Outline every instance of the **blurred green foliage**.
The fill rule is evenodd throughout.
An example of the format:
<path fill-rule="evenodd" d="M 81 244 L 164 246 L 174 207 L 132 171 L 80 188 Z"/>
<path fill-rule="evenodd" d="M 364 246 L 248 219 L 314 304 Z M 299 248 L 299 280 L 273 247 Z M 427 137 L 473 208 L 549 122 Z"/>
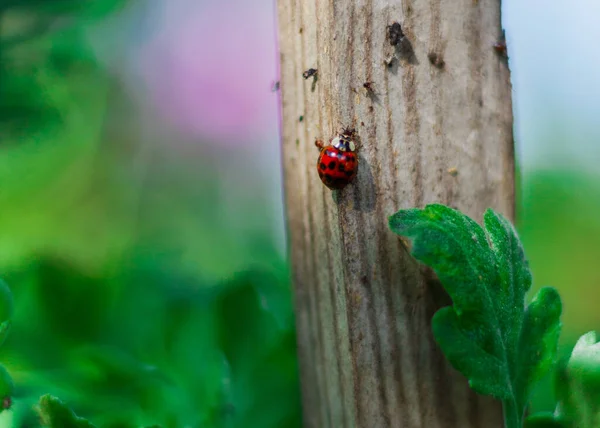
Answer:
<path fill-rule="evenodd" d="M 586 428 L 594 428 L 600 426 L 600 346 L 596 333 L 592 331 L 584 335 L 577 341 L 567 362 L 559 368 L 555 381 L 558 401 L 557 412 L 561 420 L 565 421 L 564 425 L 569 427 Z"/>
<path fill-rule="evenodd" d="M 600 329 L 600 314 L 597 310 L 597 303 L 600 299 L 600 269 L 596 268 L 600 253 L 600 218 L 597 214 L 600 210 L 600 182 L 587 172 L 560 168 L 551 170 L 536 170 L 523 176 L 521 187 L 521 196 L 518 206 L 517 227 L 528 257 L 534 280 L 530 296 L 544 285 L 551 285 L 559 290 L 564 306 L 562 319 L 563 325 L 559 350 L 559 359 L 568 359 L 577 340 L 584 332 Z M 554 411 L 556 400 L 553 375 L 547 375 L 533 393 L 531 411 Z"/>
<path fill-rule="evenodd" d="M 9 283 L 15 297 L 13 329 L 0 355 L 16 385 L 12 410 L 0 418 L 0 426 L 29 427 L 40 426 L 35 408 L 42 394 L 51 394 L 98 427 L 139 427 L 157 424 L 163 427 L 284 428 L 301 426 L 295 339 L 287 267 L 268 232 L 260 231 L 242 239 L 220 219 L 219 185 L 211 175 L 210 162 L 199 172 L 198 164 L 170 152 L 168 147 L 144 147 L 135 110 L 127 104 L 127 95 L 118 79 L 106 70 L 90 48 L 88 33 L 99 18 L 123 5 L 124 1 L 26 1 L 3 4 L 0 29 L 0 184 L 0 275 Z M 39 408 L 62 410 L 62 403 L 46 395 Z M 238 214 L 240 219 L 262 215 L 260 204 Z"/>
<path fill-rule="evenodd" d="M 595 428 L 600 426 L 600 344 L 594 331 L 581 336 L 575 345 L 568 359 L 564 359 L 559 362 L 555 375 L 555 387 L 558 402 L 553 412 L 546 411 L 534 414 L 527 418 L 525 428 Z"/>
<path fill-rule="evenodd" d="M 43 257 L 24 273 L 8 276 L 19 288 L 15 299 L 19 302 L 12 337 L 6 342 L 10 352 L 5 358 L 17 384 L 15 418 L 24 421 L 30 416 L 31 406 L 42 393 L 49 392 L 60 397 L 100 426 L 142 426 L 157 422 L 166 427 L 196 426 L 233 427 L 294 427 L 299 423 L 294 334 L 290 317 L 289 293 L 276 273 L 255 271 L 237 274 L 231 281 L 211 285 L 199 283 L 197 279 L 178 275 L 171 267 L 167 270 L 159 266 L 159 257 L 147 259 L 143 257 L 124 264 L 109 275 L 89 276 L 63 260 Z"/>
<path fill-rule="evenodd" d="M 73 411 L 67 407 L 58 398 L 46 394 L 40 398 L 40 402 L 38 406 L 38 412 L 40 416 L 41 426 L 49 428 L 95 428 L 95 426 L 88 421 L 75 415 Z"/>

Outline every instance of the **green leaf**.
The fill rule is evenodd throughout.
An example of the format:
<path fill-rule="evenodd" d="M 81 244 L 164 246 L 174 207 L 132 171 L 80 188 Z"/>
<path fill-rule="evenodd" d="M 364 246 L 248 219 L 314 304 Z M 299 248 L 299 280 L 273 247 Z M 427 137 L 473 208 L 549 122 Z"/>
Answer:
<path fill-rule="evenodd" d="M 79 417 L 60 400 L 49 394 L 41 396 L 38 409 L 42 426 L 50 428 L 95 428 L 95 426 L 83 418 Z"/>
<path fill-rule="evenodd" d="M 433 269 L 453 301 L 453 306 L 440 309 L 433 317 L 432 328 L 436 340 L 451 364 L 467 378 L 471 387 L 478 393 L 493 396 L 503 401 L 507 427 L 520 427 L 531 387 L 553 366 L 560 329 L 561 300 L 554 288 L 541 288 L 529 306 L 525 307 L 525 293 L 531 288 L 531 276 L 522 246 L 515 230 L 508 220 L 492 210 L 487 210 L 484 216 L 485 230 L 471 219 L 458 211 L 440 204 L 431 204 L 422 209 L 401 210 L 389 218 L 389 226 L 393 232 L 411 239 L 413 256 Z"/>
<path fill-rule="evenodd" d="M 215 420 L 211 426 L 216 426 L 220 423 L 229 428 L 246 428 L 251 420 L 251 426 L 266 428 L 282 427 L 291 428 L 301 427 L 299 390 L 293 386 L 297 385 L 297 366 L 296 355 L 293 351 L 296 341 L 295 333 L 290 324 L 283 329 L 272 312 L 272 305 L 277 293 L 273 289 L 281 287 L 277 277 L 259 269 L 251 269 L 238 275 L 222 287 L 222 291 L 216 303 L 218 321 L 217 326 L 219 344 L 227 361 L 229 370 L 227 386 L 223 391 L 223 405 L 220 410 L 219 418 Z M 270 297 L 263 291 L 270 289 Z"/>
<path fill-rule="evenodd" d="M 525 428 L 567 428 L 569 425 L 563 420 L 559 417 L 549 412 L 541 412 L 532 415 L 527 418 L 524 425 Z"/>
<path fill-rule="evenodd" d="M 525 408 L 531 387 L 553 368 L 555 361 L 558 341 L 561 327 L 560 318 L 562 307 L 559 293 L 553 288 L 545 287 L 540 289 L 526 309 L 520 339 L 518 344 L 516 383 L 517 403 Z"/>
<path fill-rule="evenodd" d="M 597 428 L 600 424 L 600 346 L 596 333 L 592 331 L 580 337 L 576 344 L 566 365 L 558 374 L 556 383 L 557 397 L 559 401 L 558 413 L 575 427 L 580 428 Z"/>

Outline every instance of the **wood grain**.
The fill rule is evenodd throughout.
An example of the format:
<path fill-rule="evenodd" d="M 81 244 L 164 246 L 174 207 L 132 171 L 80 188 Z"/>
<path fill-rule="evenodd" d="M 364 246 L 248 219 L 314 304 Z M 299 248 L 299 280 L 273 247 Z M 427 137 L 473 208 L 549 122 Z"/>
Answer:
<path fill-rule="evenodd" d="M 387 217 L 399 209 L 439 202 L 455 207 L 479 221 L 486 207 L 492 207 L 510 218 L 514 217 L 514 159 L 510 75 L 505 58 L 499 57 L 492 47 L 501 34 L 499 0 L 278 0 L 283 124 L 283 159 L 289 247 L 292 264 L 305 427 L 315 428 L 361 427 L 446 428 L 502 427 L 500 404 L 470 392 L 465 379 L 448 365 L 432 338 L 430 322 L 434 311 L 450 302 L 433 276 L 409 256 L 402 241 L 387 228 Z M 313 143 L 316 138 L 327 140 L 342 127 L 355 126 L 361 139 L 357 180 L 340 192 L 331 192 L 320 181 L 315 167 L 318 152 Z M 398 20 L 407 38 L 400 46 L 393 47 L 386 38 L 386 26 Z M 302 72 L 310 68 L 318 69 L 318 81 L 302 79 Z M 375 94 L 369 94 L 362 86 L 365 81 L 373 81 Z M 389 67 L 386 62 L 392 54 L 395 58 Z"/>

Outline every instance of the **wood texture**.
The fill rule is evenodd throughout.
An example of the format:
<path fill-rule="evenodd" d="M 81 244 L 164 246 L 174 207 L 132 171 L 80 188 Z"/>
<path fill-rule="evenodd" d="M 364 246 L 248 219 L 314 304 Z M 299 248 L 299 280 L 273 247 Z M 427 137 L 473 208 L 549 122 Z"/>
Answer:
<path fill-rule="evenodd" d="M 512 219 L 514 215 L 514 164 L 510 76 L 507 63 L 492 47 L 501 35 L 499 0 L 277 0 L 280 44 L 284 182 L 295 297 L 305 427 L 313 428 L 378 427 L 429 428 L 491 428 L 503 426 L 500 403 L 471 393 L 464 378 L 448 366 L 432 338 L 430 323 L 436 309 L 449 303 L 434 277 L 409 257 L 402 241 L 388 230 L 387 217 L 399 209 L 439 202 L 458 208 L 480 221 L 485 208 L 492 207 Z M 317 150 L 313 143 L 316 138 L 328 140 L 343 126 L 355 126 L 361 139 L 357 180 L 339 193 L 330 191 L 320 182 L 316 169 Z M 386 41 L 386 26 L 396 21 L 400 23 L 407 39 L 398 49 Z M 317 68 L 318 81 L 302 79 L 303 70 Z M 361 85 L 372 80 L 375 94 L 369 94 Z M 386 62 L 392 54 L 396 57 L 389 67 Z"/>

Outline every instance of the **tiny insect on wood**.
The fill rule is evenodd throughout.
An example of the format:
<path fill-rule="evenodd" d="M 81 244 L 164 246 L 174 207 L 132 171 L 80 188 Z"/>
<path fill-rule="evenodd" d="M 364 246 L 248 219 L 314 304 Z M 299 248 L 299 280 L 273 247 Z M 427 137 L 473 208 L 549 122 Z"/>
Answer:
<path fill-rule="evenodd" d="M 389 41 L 392 46 L 396 46 L 403 40 L 405 36 L 402 30 L 401 26 L 398 22 L 394 22 L 386 27 L 388 32 L 387 36 Z"/>
<path fill-rule="evenodd" d="M 317 73 L 317 69 L 311 68 L 310 68 L 302 73 L 303 78 L 307 80 L 308 79 L 311 77 L 315 77 L 316 79 Z"/>

